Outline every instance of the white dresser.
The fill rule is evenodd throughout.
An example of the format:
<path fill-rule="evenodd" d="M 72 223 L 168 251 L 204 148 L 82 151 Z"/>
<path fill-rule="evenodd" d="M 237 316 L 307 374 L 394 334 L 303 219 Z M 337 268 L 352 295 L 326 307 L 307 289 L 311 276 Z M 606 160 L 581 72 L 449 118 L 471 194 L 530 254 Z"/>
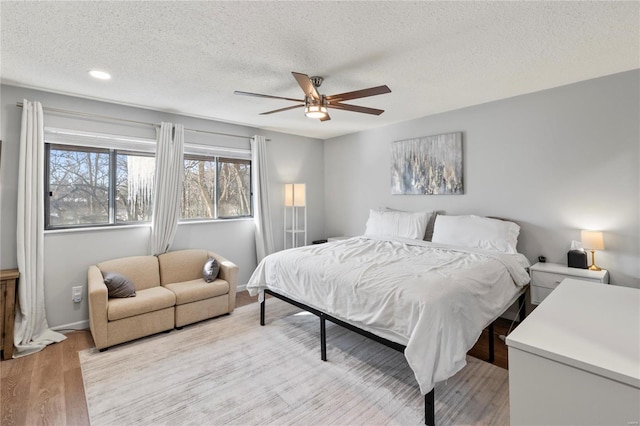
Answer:
<path fill-rule="evenodd" d="M 640 290 L 565 278 L 560 284 L 505 340 L 508 346 L 510 415 L 511 425 L 638 425 L 640 421 Z"/>

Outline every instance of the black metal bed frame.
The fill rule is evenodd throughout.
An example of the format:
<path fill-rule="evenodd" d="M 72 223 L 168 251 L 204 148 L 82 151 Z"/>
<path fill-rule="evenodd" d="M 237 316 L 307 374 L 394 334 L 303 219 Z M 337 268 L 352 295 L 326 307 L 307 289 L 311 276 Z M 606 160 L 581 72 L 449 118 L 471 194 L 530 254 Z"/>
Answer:
<path fill-rule="evenodd" d="M 319 317 L 320 321 L 321 361 L 327 361 L 326 348 L 326 319 L 356 333 L 371 339 L 395 350 L 404 353 L 406 346 L 381 337 L 343 321 L 324 312 L 292 299 L 269 289 L 264 289 L 264 293 L 270 295 L 302 309 Z M 425 400 L 425 425 L 435 425 L 435 419 L 434 388 L 424 396 Z M 494 349 L 494 321 L 488 326 L 489 350 L 488 362 L 493 363 L 495 358 Z M 519 318 L 520 322 L 526 317 L 525 298 L 526 290 L 528 286 L 524 286 L 518 296 Z M 265 326 L 265 320 L 266 298 L 260 304 L 260 325 Z"/>

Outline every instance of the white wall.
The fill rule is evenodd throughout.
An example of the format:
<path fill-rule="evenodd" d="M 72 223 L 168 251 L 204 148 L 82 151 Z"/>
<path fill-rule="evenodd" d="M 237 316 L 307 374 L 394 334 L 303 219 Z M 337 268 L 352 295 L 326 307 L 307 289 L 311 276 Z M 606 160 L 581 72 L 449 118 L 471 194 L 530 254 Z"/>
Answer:
<path fill-rule="evenodd" d="M 247 136 L 243 139 L 184 132 L 187 142 L 249 149 L 249 137 L 259 133 L 270 139 L 267 146 L 270 175 L 271 207 L 276 248 L 281 249 L 283 245 L 282 236 L 283 184 L 287 182 L 307 182 L 309 241 L 323 237 L 323 144 L 321 140 L 261 130 L 254 128 L 102 102 L 10 86 L 2 85 L 0 94 L 2 151 L 0 169 L 0 268 L 5 269 L 17 267 L 15 238 L 19 141 L 22 109 L 15 106 L 24 99 L 41 101 L 43 106 L 111 116 L 152 123 L 167 121 L 182 123 L 187 128 Z M 82 326 L 89 319 L 85 292 L 83 301 L 79 304 L 71 302 L 71 286 L 86 285 L 86 272 L 89 265 L 105 260 L 125 256 L 147 254 L 149 233 L 149 226 L 138 227 L 45 232 L 45 304 L 50 327 Z M 203 248 L 218 252 L 240 266 L 239 285 L 245 285 L 256 266 L 256 259 L 253 221 L 247 219 L 201 223 L 179 224 L 172 250 L 187 248 Z M 45 126 L 154 138 L 156 133 L 151 126 L 137 126 L 45 112 Z"/>
<path fill-rule="evenodd" d="M 325 141 L 325 230 L 328 235 L 358 235 L 363 233 L 369 209 L 384 206 L 413 210 L 423 209 L 444 211 L 448 214 L 473 214 L 511 218 L 522 226 L 518 249 L 533 262 L 541 254 L 551 262 L 565 264 L 571 240 L 580 240 L 580 229 L 596 229 L 604 231 L 605 251 L 596 253 L 597 265 L 610 270 L 611 283 L 640 288 L 640 152 L 639 107 L 640 103 L 639 70 L 619 74 L 427 117 Z M 394 141 L 456 131 L 463 131 L 464 195 L 447 195 L 416 196 L 390 195 L 390 144 Z"/>

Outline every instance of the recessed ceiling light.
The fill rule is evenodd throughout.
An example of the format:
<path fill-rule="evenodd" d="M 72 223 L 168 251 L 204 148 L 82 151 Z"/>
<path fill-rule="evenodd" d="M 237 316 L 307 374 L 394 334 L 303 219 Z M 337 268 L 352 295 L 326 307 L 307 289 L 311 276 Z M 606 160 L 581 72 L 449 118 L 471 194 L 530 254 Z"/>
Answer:
<path fill-rule="evenodd" d="M 95 70 L 90 70 L 89 73 L 92 77 L 97 78 L 95 79 L 107 80 L 111 79 L 111 75 L 108 73 L 103 71 Z"/>

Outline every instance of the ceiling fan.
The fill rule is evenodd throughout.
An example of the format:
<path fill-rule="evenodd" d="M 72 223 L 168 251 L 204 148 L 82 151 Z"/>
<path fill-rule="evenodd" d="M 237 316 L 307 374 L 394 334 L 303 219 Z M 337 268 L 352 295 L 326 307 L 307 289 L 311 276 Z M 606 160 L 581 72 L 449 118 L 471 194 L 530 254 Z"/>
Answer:
<path fill-rule="evenodd" d="M 319 93 L 317 89 L 321 86 L 324 78 L 316 76 L 310 77 L 303 73 L 292 72 L 292 74 L 303 91 L 305 96 L 304 99 L 298 99 L 268 95 L 239 91 L 234 91 L 234 94 L 274 99 L 280 99 L 301 103 L 299 104 L 262 113 L 259 115 L 265 115 L 289 110 L 304 107 L 306 117 L 321 119 L 319 121 L 326 121 L 331 119 L 328 113 L 328 109 L 331 108 L 362 113 L 377 115 L 383 114 L 384 110 L 365 107 L 341 103 L 345 101 L 356 99 L 383 94 L 390 93 L 391 91 L 388 86 L 384 85 L 350 92 L 327 96 Z"/>

